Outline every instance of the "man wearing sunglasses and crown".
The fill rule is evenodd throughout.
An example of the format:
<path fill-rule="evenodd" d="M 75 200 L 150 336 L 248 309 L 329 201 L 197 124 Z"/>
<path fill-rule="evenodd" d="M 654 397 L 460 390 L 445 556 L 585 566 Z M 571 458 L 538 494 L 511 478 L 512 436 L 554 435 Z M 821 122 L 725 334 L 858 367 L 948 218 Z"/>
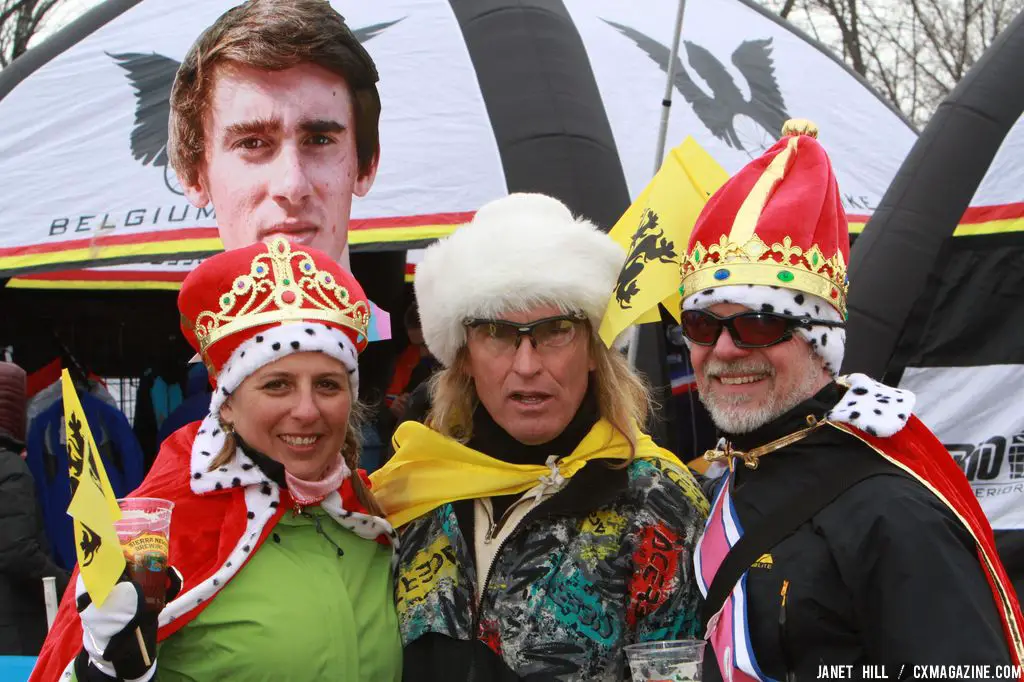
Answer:
<path fill-rule="evenodd" d="M 695 225 L 682 266 L 682 320 L 701 399 L 724 436 L 704 457 L 725 471 L 694 559 L 697 579 L 706 600 L 703 615 L 709 647 L 704 658 L 704 680 L 821 679 L 822 666 L 863 678 L 866 664 L 883 675 L 911 677 L 914 665 L 1019 664 L 1022 658 L 1021 615 L 1011 584 L 996 554 L 992 532 L 963 475 L 939 442 L 912 413 L 914 396 L 859 375 L 837 378 L 844 354 L 848 247 L 847 221 L 832 168 L 811 122 L 789 121 L 778 144 L 738 172 L 709 201 Z"/>

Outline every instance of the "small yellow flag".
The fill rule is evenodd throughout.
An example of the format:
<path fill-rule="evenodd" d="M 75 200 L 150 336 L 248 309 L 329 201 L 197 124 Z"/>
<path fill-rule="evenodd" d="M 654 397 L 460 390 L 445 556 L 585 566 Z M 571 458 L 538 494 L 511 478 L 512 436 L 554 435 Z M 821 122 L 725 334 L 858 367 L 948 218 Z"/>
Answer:
<path fill-rule="evenodd" d="M 126 563 L 114 524 L 122 516 L 101 460 L 84 411 L 67 369 L 62 371 L 62 386 L 67 445 L 72 493 L 68 514 L 73 517 L 79 568 L 87 591 L 97 605 L 102 605 L 124 570 Z"/>
<path fill-rule="evenodd" d="M 728 174 L 692 137 L 688 137 L 669 153 L 658 172 L 609 233 L 627 252 L 627 257 L 599 330 L 602 340 L 610 346 L 618 335 L 631 325 L 661 320 L 657 305 L 661 303 L 678 319 L 681 300 L 679 292 L 681 260 L 696 220 L 710 196 L 728 180 Z"/>

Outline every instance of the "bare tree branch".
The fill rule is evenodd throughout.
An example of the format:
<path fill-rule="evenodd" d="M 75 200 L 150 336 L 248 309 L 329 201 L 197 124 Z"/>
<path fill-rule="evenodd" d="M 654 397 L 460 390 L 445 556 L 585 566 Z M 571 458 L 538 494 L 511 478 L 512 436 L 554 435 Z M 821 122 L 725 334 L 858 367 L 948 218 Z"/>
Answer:
<path fill-rule="evenodd" d="M 28 49 L 29 44 L 39 31 L 48 15 L 65 0 L 0 0 L 0 68 L 5 67 Z"/>
<path fill-rule="evenodd" d="M 965 75 L 997 37 L 1024 7 L 1024 0 L 759 0 L 834 50 L 858 73 L 863 76 L 915 123 L 923 124 L 942 100 Z"/>

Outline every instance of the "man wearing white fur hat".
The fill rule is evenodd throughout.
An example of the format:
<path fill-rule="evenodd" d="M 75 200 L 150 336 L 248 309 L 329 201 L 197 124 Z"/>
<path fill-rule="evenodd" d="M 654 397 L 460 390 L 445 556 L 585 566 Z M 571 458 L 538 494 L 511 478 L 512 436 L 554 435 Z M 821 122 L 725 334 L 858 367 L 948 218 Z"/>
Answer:
<path fill-rule="evenodd" d="M 484 205 L 473 221 L 427 251 L 417 270 L 416 292 L 426 345 L 444 366 L 432 384 L 433 405 L 424 425 L 408 421 L 395 432 L 396 456 L 372 478 L 375 494 L 395 527 L 404 527 L 395 596 L 405 647 L 405 680 L 564 680 L 617 681 L 626 679 L 623 647 L 632 642 L 690 637 L 696 633 L 698 600 L 690 559 L 708 504 L 686 468 L 639 430 L 649 407 L 648 392 L 618 353 L 603 346 L 596 333 L 625 255 L 613 240 L 548 196 L 518 194 Z"/>
<path fill-rule="evenodd" d="M 705 458 L 729 464 L 695 557 L 710 646 L 704 657 L 704 680 L 819 679 L 835 670 L 863 679 L 868 673 L 902 679 L 921 674 L 973 678 L 986 669 L 958 664 L 1019 664 L 1022 653 L 1020 608 L 994 549 L 993 535 L 964 477 L 936 438 L 912 414 L 914 396 L 859 375 L 837 379 L 845 345 L 848 243 L 847 223 L 831 164 L 808 121 L 790 121 L 777 144 L 734 176 L 711 198 L 695 225 L 682 267 L 683 323 L 701 399 L 725 436 Z"/>

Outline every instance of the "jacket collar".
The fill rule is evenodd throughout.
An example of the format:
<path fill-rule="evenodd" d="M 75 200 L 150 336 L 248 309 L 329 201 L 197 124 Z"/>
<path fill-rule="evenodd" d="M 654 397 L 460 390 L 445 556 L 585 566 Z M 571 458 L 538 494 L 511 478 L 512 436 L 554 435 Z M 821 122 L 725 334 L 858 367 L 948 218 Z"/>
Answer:
<path fill-rule="evenodd" d="M 627 488 L 629 481 L 628 469 L 620 463 L 599 460 L 589 462 L 567 482 L 563 489 L 540 504 L 522 520 L 521 525 L 539 518 L 562 516 L 579 518 L 587 515 L 595 510 L 610 504 Z M 474 500 L 462 500 L 452 504 L 460 532 L 471 547 L 474 534 Z M 471 561 L 476 556 L 470 552 Z"/>
<path fill-rule="evenodd" d="M 267 477 L 276 483 L 282 488 L 287 488 L 285 466 L 254 448 L 243 440 L 237 432 L 234 435 L 238 446 Z"/>

